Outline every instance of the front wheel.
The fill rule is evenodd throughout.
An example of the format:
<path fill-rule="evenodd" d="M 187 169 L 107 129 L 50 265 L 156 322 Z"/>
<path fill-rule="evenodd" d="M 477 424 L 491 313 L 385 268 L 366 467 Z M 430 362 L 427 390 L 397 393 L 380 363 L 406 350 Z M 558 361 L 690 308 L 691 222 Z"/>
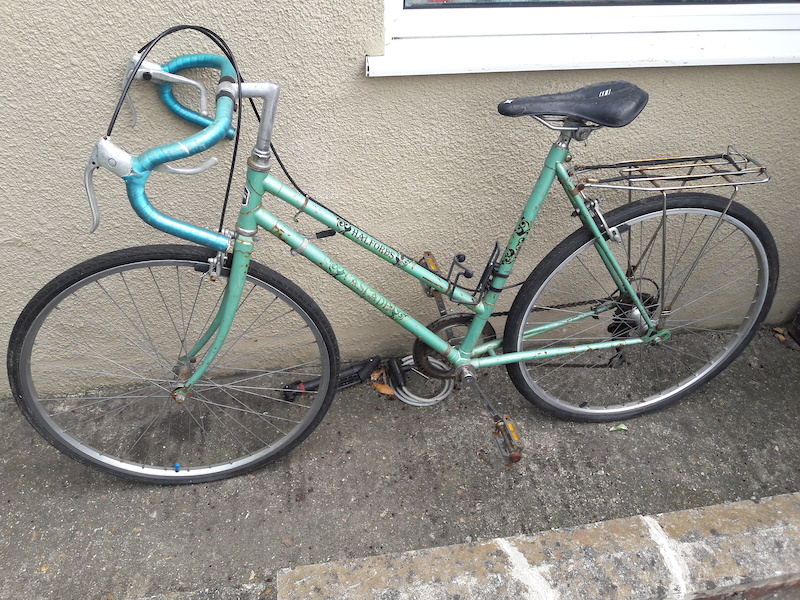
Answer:
<path fill-rule="evenodd" d="M 200 247 L 152 246 L 122 250 L 96 257 L 66 271 L 42 289 L 22 311 L 10 339 L 8 358 L 9 378 L 16 402 L 33 426 L 56 447 L 76 460 L 128 478 L 156 483 L 186 483 L 216 480 L 245 473 L 281 456 L 305 439 L 321 420 L 333 399 L 338 375 L 338 350 L 331 327 L 315 303 L 294 284 L 262 265 L 251 263 L 234 323 L 216 359 L 186 398 L 171 395 L 192 373 L 209 344 L 197 353 L 195 345 L 209 328 L 228 282 L 225 269 L 220 278 L 210 278 L 208 260 L 216 253 Z"/>
<path fill-rule="evenodd" d="M 535 405 L 560 417 L 588 421 L 609 421 L 638 416 L 676 401 L 698 389 L 728 366 L 750 341 L 770 309 L 778 278 L 778 257 L 773 237 L 760 219 L 744 207 L 726 199 L 708 194 L 677 194 L 650 198 L 617 208 L 605 215 L 609 227 L 617 227 L 622 243 L 607 242 L 650 318 L 672 332 L 667 340 L 627 346 L 612 343 L 638 337 L 647 329 L 641 310 L 635 307 L 632 298 L 618 290 L 594 246 L 594 239 L 584 227 L 572 234 L 547 255 L 525 282 L 510 311 L 504 338 L 504 353 L 610 341 L 609 348 L 550 357 L 507 365 L 509 374 L 517 389 Z M 566 318 L 576 319 L 548 331 L 547 325 Z M 531 334 L 539 326 L 539 335 Z"/>

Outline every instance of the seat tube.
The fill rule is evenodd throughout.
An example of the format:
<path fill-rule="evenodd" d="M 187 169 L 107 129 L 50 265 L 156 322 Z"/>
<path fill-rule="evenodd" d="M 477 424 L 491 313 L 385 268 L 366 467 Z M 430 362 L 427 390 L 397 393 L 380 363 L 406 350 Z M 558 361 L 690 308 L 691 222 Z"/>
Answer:
<path fill-rule="evenodd" d="M 493 281 L 493 287 L 500 288 L 510 274 L 514 263 L 525 241 L 540 210 L 546 196 L 550 190 L 556 177 L 557 165 L 563 162 L 568 153 L 568 141 L 561 140 L 552 146 L 537 180 L 507 245 L 499 265 L 496 278 L 500 277 L 502 281 Z"/>
<path fill-rule="evenodd" d="M 562 135 L 559 140 L 551 148 L 545 160 L 543 167 L 510 237 L 491 282 L 483 302 L 487 309 L 481 313 L 476 314 L 471 326 L 461 345 L 462 350 L 467 353 L 471 352 L 477 343 L 485 325 L 491 315 L 492 308 L 495 304 L 511 273 L 515 262 L 539 212 L 543 203 L 555 180 L 557 166 L 564 161 L 568 153 L 569 136 Z"/>

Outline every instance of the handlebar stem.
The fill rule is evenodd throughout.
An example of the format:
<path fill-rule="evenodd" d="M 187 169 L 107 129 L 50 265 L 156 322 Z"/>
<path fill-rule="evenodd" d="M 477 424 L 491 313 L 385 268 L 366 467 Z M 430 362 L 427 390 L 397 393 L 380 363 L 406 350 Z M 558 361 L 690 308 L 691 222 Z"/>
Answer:
<path fill-rule="evenodd" d="M 242 82 L 241 87 L 242 98 L 261 98 L 263 102 L 261 120 L 256 142 L 247 164 L 254 170 L 260 172 L 268 172 L 270 168 L 270 147 L 274 126 L 280 89 L 279 84 L 274 82 L 250 83 Z"/>

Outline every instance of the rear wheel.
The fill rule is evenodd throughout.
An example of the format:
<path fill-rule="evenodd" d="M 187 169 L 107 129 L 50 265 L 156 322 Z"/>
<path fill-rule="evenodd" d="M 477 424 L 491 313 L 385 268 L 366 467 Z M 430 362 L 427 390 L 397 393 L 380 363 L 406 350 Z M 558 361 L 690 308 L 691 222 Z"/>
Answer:
<path fill-rule="evenodd" d="M 768 313 L 775 291 L 778 275 L 777 249 L 769 230 L 755 214 L 735 202 L 725 211 L 728 199 L 706 194 L 673 194 L 666 199 L 655 197 L 629 204 L 605 214 L 609 227 L 618 227 L 623 243 L 608 242 L 650 318 L 658 322 L 663 305 L 670 309 L 663 325 L 672 332 L 668 340 L 549 357 L 508 365 L 509 375 L 520 392 L 535 405 L 561 417 L 590 421 L 606 421 L 638 416 L 687 396 L 722 371 L 745 348 Z M 643 317 L 630 298 L 619 291 L 594 247 L 594 239 L 584 227 L 565 239 L 537 266 L 523 286 L 510 311 L 504 338 L 505 352 L 631 339 L 646 330 Z M 526 339 L 525 331 L 583 313 L 585 318 Z"/>
<path fill-rule="evenodd" d="M 79 461 L 128 478 L 159 483 L 185 483 L 214 480 L 242 474 L 282 456 L 307 437 L 325 415 L 335 393 L 338 374 L 338 350 L 331 327 L 317 305 L 294 284 L 262 265 L 252 262 L 234 324 L 215 361 L 185 399 L 176 400 L 171 394 L 193 373 L 195 361 L 182 360 L 207 329 L 219 306 L 227 281 L 227 272 L 215 281 L 209 277 L 207 260 L 215 253 L 204 248 L 180 246 L 154 246 L 122 250 L 97 257 L 66 271 L 42 289 L 21 313 L 10 339 L 8 362 L 10 382 L 17 403 L 33 426 L 57 448 Z M 298 394 L 296 383 L 315 382 Z M 204 348 L 195 358 L 202 361 Z"/>

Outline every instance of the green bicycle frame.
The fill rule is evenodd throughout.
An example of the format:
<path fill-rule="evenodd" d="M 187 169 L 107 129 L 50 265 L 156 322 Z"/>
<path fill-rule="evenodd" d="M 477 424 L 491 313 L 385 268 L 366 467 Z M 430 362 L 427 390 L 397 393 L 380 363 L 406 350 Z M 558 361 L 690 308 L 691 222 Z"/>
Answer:
<path fill-rule="evenodd" d="M 303 256 L 418 338 L 456 366 L 468 365 L 478 368 L 643 343 L 670 332 L 658 331 L 614 256 L 585 203 L 581 191 L 573 186 L 564 163 L 568 156 L 568 142 L 563 138 L 551 148 L 542 170 L 482 298 L 477 300 L 470 292 L 460 288 L 315 202 L 290 188 L 268 173 L 249 168 L 245 192 L 239 215 L 229 282 L 218 312 L 208 331 L 183 360 L 191 360 L 214 337 L 212 344 L 203 360 L 176 396 L 186 395 L 213 361 L 229 330 L 239 303 L 253 247 L 253 238 L 259 226 L 289 246 L 293 254 Z M 619 290 L 631 298 L 645 319 L 649 330 L 645 336 L 579 345 L 497 354 L 503 340 L 496 340 L 476 345 L 544 201 L 557 178 L 560 182 L 584 226 L 589 228 L 595 239 L 595 247 Z M 474 316 L 462 344 L 454 347 L 317 247 L 312 241 L 281 221 L 263 206 L 262 199 L 265 194 L 276 197 L 436 290 L 447 295 L 473 312 Z M 526 339 L 616 308 L 613 302 L 527 330 L 523 334 Z"/>
<path fill-rule="evenodd" d="M 560 181 L 581 220 L 593 233 L 597 250 L 619 289 L 632 298 L 644 316 L 651 332 L 656 327 L 637 297 L 586 206 L 580 191 L 573 186 L 563 163 L 568 155 L 568 144 L 562 140 L 552 146 L 542 170 L 482 299 L 476 300 L 470 292 L 452 286 L 450 282 L 353 225 L 344 219 L 283 184 L 268 173 L 249 170 L 245 196 L 238 223 L 240 231 L 254 231 L 258 225 L 288 245 L 294 254 L 302 255 L 421 340 L 456 366 L 469 364 L 476 368 L 517 362 L 561 354 L 573 354 L 595 349 L 614 348 L 650 341 L 651 336 L 557 348 L 496 354 L 502 339 L 475 346 L 488 320 L 543 203 L 556 178 Z M 476 314 L 461 345 L 453 347 L 346 268 L 329 257 L 308 239 L 281 221 L 261 204 L 264 193 L 274 196 L 385 260 L 432 288 L 450 296 L 454 302 L 463 304 Z M 611 305 L 593 309 L 525 332 L 526 338 L 593 316 L 610 309 Z"/>
<path fill-rule="evenodd" d="M 273 83 L 233 83 L 235 73 L 230 61 L 220 56 L 203 54 L 178 57 L 162 68 L 172 74 L 188 68 L 204 67 L 220 69 L 221 76 L 217 94 L 217 110 L 213 119 L 186 109 L 173 97 L 170 83 L 160 83 L 161 96 L 167 107 L 181 117 L 204 127 L 202 131 L 184 140 L 154 148 L 137 157 L 128 155 L 103 138 L 96 146 L 87 170 L 91 174 L 98 166 L 117 164 L 105 159 L 118 157 L 132 168 L 120 169 L 132 206 L 146 222 L 170 234 L 218 250 L 217 269 L 233 243 L 230 276 L 217 313 L 206 332 L 181 360 L 192 363 L 192 374 L 181 388 L 172 392 L 178 400 L 185 396 L 210 366 L 225 340 L 238 308 L 250 262 L 254 237 L 260 227 L 287 244 L 294 254 L 303 256 L 403 327 L 457 367 L 468 366 L 474 368 L 513 363 L 562 354 L 574 354 L 596 349 L 617 348 L 651 341 L 659 336 L 669 337 L 669 330 L 659 331 L 615 258 L 584 200 L 581 190 L 573 185 L 566 167 L 570 142 L 578 128 L 563 126 L 558 141 L 552 146 L 537 180 L 500 258 L 493 266 L 487 288 L 472 292 L 459 287 L 355 226 L 343 218 L 283 184 L 269 173 L 270 142 L 280 86 Z M 639 311 L 649 329 L 644 336 L 566 347 L 501 353 L 502 339 L 480 343 L 481 336 L 545 199 L 557 178 L 582 222 L 594 236 L 594 245 L 620 293 L 629 298 Z M 231 134 L 231 118 L 237 92 L 243 98 L 263 98 L 264 109 L 257 140 L 248 164 L 247 180 L 234 240 L 223 233 L 212 232 L 162 215 L 149 203 L 144 188 L 149 172 L 165 163 L 202 152 Z M 274 196 L 326 226 L 473 312 L 474 316 L 461 344 L 454 347 L 317 247 L 312 241 L 281 221 L 262 204 L 264 194 Z M 610 300 L 586 311 L 526 330 L 522 335 L 526 339 L 616 308 Z M 195 358 L 211 343 L 199 365 L 194 366 Z"/>

